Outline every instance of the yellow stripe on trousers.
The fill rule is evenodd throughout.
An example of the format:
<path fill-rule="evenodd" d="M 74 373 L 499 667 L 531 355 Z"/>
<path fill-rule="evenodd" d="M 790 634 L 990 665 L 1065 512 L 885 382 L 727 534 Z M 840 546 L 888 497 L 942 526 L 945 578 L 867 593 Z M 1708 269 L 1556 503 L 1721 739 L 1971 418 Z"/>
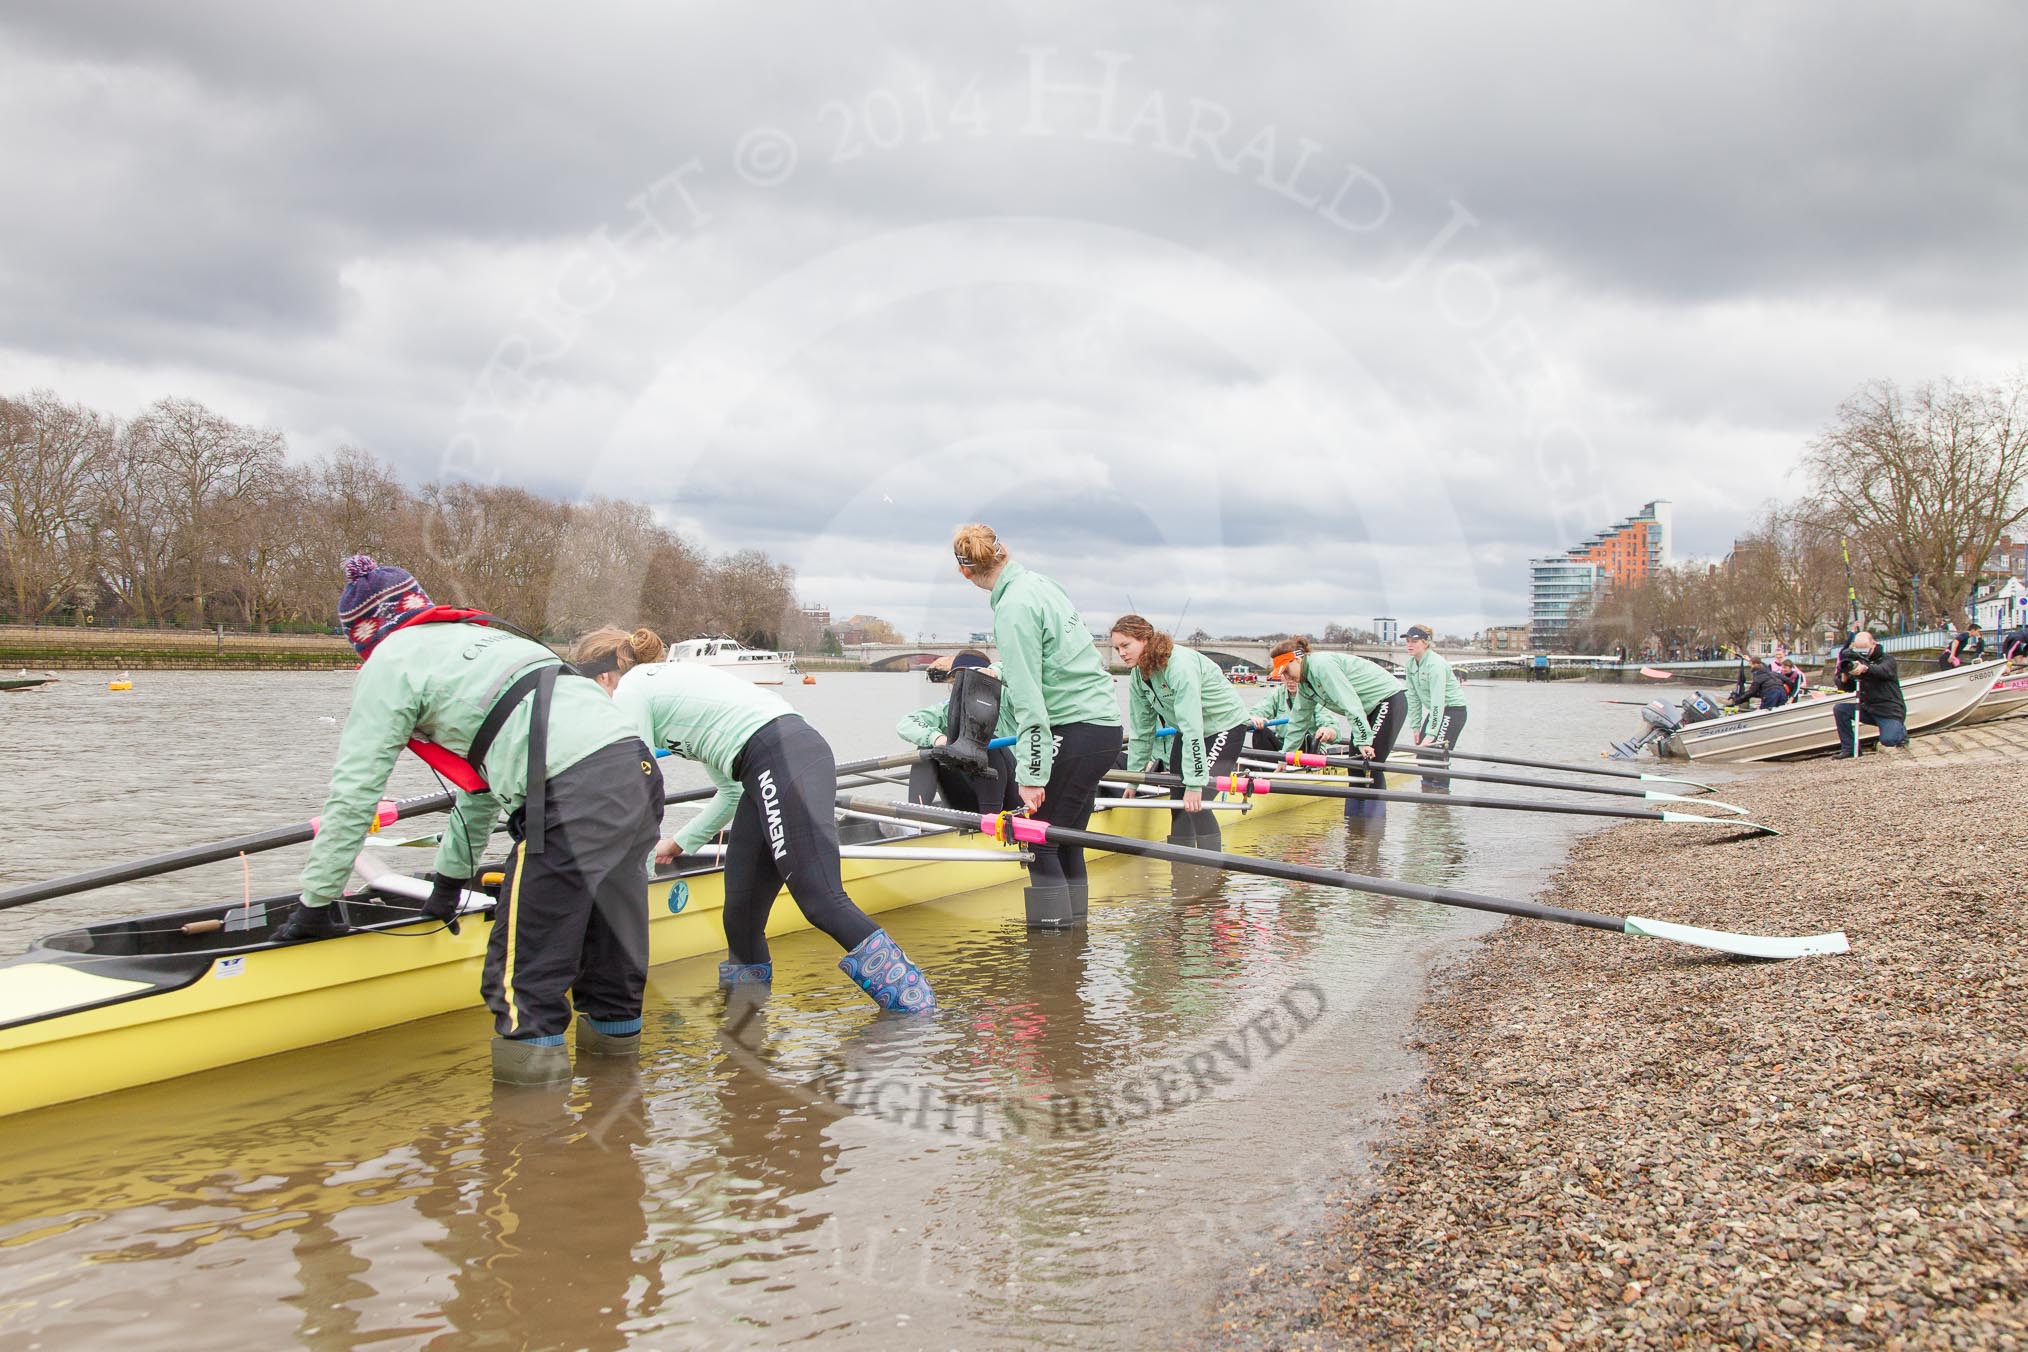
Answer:
<path fill-rule="evenodd" d="M 503 975 L 503 990 L 509 1013 L 509 1036 L 518 1030 L 518 1011 L 514 988 L 516 945 L 521 911 L 520 885 L 525 864 L 526 842 L 522 841 L 517 846 L 513 871 L 506 894 L 512 898 Z"/>

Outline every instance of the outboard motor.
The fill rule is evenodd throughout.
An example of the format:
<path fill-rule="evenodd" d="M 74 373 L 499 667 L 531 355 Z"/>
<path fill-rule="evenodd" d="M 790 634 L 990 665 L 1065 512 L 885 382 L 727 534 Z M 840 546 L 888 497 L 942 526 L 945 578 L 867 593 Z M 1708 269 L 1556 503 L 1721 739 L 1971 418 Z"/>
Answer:
<path fill-rule="evenodd" d="M 1634 759 L 1645 748 L 1668 737 L 1680 729 L 1686 721 L 1703 721 L 1690 719 L 1688 714 L 1689 700 L 1683 701 L 1684 711 L 1680 713 L 1665 701 L 1657 699 L 1642 709 L 1643 729 L 1635 738 L 1613 743 L 1611 759 Z"/>
<path fill-rule="evenodd" d="M 1681 723 L 1698 723 L 1722 716 L 1723 712 L 1722 708 L 1701 691 L 1695 691 L 1681 702 Z"/>

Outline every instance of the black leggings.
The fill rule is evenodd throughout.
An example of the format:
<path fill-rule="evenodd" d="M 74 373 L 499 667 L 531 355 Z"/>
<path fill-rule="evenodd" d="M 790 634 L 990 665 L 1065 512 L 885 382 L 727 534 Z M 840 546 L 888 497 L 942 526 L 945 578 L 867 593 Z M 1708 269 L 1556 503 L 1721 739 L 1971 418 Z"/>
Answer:
<path fill-rule="evenodd" d="M 1405 691 L 1399 691 L 1365 713 L 1373 732 L 1374 760 L 1386 760 L 1390 755 L 1400 732 L 1407 719 L 1407 699 Z M 1386 786 L 1385 772 L 1367 766 L 1363 771 L 1368 787 L 1383 790 Z M 1356 768 L 1351 771 L 1351 777 L 1356 784 L 1363 770 Z M 1354 749 L 1355 767 L 1359 753 Z"/>
<path fill-rule="evenodd" d="M 1038 819 L 1065 828 L 1083 830 L 1089 825 L 1097 789 L 1105 773 L 1113 768 L 1125 740 L 1121 726 L 1072 723 L 1053 728 L 1054 758 Z M 1084 882 L 1088 875 L 1082 846 L 1033 845 L 1029 879 L 1034 887 Z"/>
<path fill-rule="evenodd" d="M 509 820 L 517 844 L 497 904 L 482 971 L 481 990 L 501 1037 L 520 1039 L 560 1035 L 569 1027 L 572 1011 L 607 1022 L 640 1018 L 648 962 L 647 859 L 659 831 L 663 808 L 663 777 L 645 746 L 632 738 L 601 749 L 546 780 L 542 852 L 529 854 L 519 810 Z"/>
<path fill-rule="evenodd" d="M 1244 722 L 1221 732 L 1207 735 L 1204 744 L 1210 779 L 1204 790 L 1207 795 L 1215 793 L 1217 777 L 1234 774 L 1241 752 L 1247 748 L 1250 734 L 1254 732 L 1249 723 Z M 1180 773 L 1177 767 L 1180 757 L 1182 738 L 1173 738 L 1164 765 L 1168 773 Z M 1172 824 L 1181 821 L 1186 814 L 1180 811 L 1172 813 Z M 1180 798 L 1186 790 L 1177 786 L 1168 796 Z"/>
<path fill-rule="evenodd" d="M 826 742 L 800 715 L 786 714 L 763 726 L 749 739 L 733 767 L 744 791 L 730 830 L 725 856 L 723 924 L 732 961 L 746 965 L 771 961 L 765 931 L 773 903 L 785 884 L 806 919 L 849 952 L 879 928 L 852 901 L 842 887 L 836 823 L 837 778 L 834 754 Z"/>

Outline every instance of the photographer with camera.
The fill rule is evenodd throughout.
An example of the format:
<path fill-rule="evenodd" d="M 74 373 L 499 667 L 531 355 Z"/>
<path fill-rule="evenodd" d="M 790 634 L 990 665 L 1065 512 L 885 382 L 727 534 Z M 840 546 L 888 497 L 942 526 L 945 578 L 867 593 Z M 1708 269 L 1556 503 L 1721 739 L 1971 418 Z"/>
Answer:
<path fill-rule="evenodd" d="M 1837 655 L 1834 681 L 1839 691 L 1858 693 L 1857 703 L 1840 701 L 1833 710 L 1843 755 L 1855 758 L 1860 754 L 1856 723 L 1866 723 L 1879 729 L 1879 746 L 1884 749 L 1907 746 L 1906 707 L 1894 658 L 1883 650 L 1870 632 L 1859 631 Z"/>

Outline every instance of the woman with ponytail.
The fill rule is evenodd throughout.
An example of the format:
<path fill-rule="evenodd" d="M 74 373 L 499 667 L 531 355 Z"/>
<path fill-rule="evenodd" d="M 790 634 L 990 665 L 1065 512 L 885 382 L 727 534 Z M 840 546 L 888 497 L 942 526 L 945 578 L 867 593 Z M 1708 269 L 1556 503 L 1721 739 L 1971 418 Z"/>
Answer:
<path fill-rule="evenodd" d="M 1088 825 L 1100 781 L 1119 755 L 1123 740 L 1112 680 L 1081 616 L 1059 585 L 1013 561 L 991 527 L 972 523 L 957 529 L 951 543 L 960 575 L 990 595 L 1004 706 L 1013 728 L 1016 783 L 1024 810 L 1051 824 L 1081 830 Z M 1030 927 L 1059 928 L 1085 924 L 1090 890 L 1082 848 L 1035 844 L 1025 902 Z"/>
<path fill-rule="evenodd" d="M 1245 708 L 1218 664 L 1193 650 L 1175 647 L 1172 639 L 1138 614 L 1127 614 L 1112 623 L 1110 637 L 1118 661 L 1132 669 L 1128 682 L 1128 766 L 1177 773 L 1183 781 L 1182 810 L 1172 814 L 1171 841 L 1212 849 L 1220 848 L 1216 815 L 1203 811 L 1203 792 L 1215 776 L 1233 773 L 1248 730 Z M 1176 730 L 1172 738 L 1159 739 L 1156 734 L 1162 727 Z"/>
<path fill-rule="evenodd" d="M 882 1008 L 920 1013 L 935 1008 L 931 986 L 891 937 L 856 906 L 842 887 L 835 809 L 837 782 L 835 758 L 827 742 L 783 699 L 729 673 L 693 663 L 663 663 L 664 645 L 650 630 L 603 628 L 584 635 L 573 648 L 572 662 L 605 690 L 645 743 L 701 765 L 718 791 L 697 816 L 655 847 L 656 861 L 668 865 L 731 825 L 723 861 L 727 958 L 718 968 L 721 987 L 771 983 L 772 966 L 765 926 L 784 883 L 807 920 L 847 951 L 839 966 Z"/>
<path fill-rule="evenodd" d="M 1298 750 L 1320 720 L 1320 708 L 1346 716 L 1351 728 L 1350 741 L 1358 756 L 1368 760 L 1385 760 L 1407 720 L 1408 700 L 1403 682 L 1373 661 L 1348 653 L 1312 652 L 1309 638 L 1300 635 L 1276 645 L 1270 652 L 1272 676 L 1282 681 L 1290 696 L 1289 722 L 1282 729 L 1281 744 L 1284 750 Z M 1385 773 L 1369 768 L 1362 772 L 1367 783 L 1375 789 L 1385 788 Z M 1347 800 L 1347 814 L 1352 815 L 1360 800 Z"/>
<path fill-rule="evenodd" d="M 565 667 L 551 650 L 496 617 L 474 610 L 435 605 L 407 571 L 357 555 L 346 561 L 339 613 L 342 630 L 362 659 L 320 825 L 301 879 L 301 903 L 273 937 L 283 942 L 332 937 L 345 931 L 338 900 L 400 751 L 410 748 L 458 791 L 435 862 L 435 888 L 421 912 L 458 932 L 458 909 L 502 811 L 516 843 L 489 930 L 480 990 L 495 1019 L 493 1077 L 513 1083 L 549 1083 L 568 1079 L 572 1067 L 564 1038 L 575 1008 L 579 1050 L 598 1055 L 637 1051 L 648 953 L 645 854 L 653 845 L 663 809 L 662 776 L 632 728 L 591 683 Z"/>

